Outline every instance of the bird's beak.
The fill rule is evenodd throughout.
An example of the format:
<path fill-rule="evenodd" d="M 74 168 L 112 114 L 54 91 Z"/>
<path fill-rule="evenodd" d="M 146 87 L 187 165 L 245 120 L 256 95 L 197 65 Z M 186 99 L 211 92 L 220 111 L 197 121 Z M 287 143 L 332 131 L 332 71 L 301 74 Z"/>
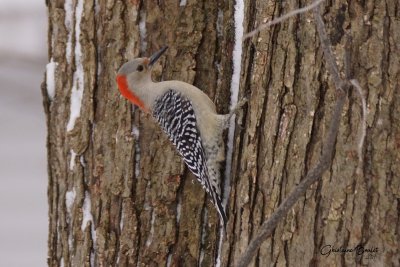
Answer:
<path fill-rule="evenodd" d="M 157 61 L 161 56 L 168 48 L 168 46 L 164 46 L 164 47 L 155 53 L 149 58 L 149 62 L 148 66 L 152 67 L 155 62 L 157 62 Z"/>

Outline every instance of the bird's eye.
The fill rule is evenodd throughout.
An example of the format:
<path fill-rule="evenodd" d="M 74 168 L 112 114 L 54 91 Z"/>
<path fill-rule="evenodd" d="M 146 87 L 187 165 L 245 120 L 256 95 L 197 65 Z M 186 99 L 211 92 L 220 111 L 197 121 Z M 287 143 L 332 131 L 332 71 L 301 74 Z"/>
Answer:
<path fill-rule="evenodd" d="M 143 65 L 139 65 L 137 68 L 137 72 L 138 70 L 139 72 L 143 71 L 144 68 Z"/>

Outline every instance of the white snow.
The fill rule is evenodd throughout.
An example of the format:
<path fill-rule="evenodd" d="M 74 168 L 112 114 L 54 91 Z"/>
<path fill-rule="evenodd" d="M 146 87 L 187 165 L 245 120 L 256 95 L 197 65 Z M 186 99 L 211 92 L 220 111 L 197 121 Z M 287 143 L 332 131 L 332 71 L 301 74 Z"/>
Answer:
<path fill-rule="evenodd" d="M 83 215 L 81 230 L 84 231 L 89 221 L 91 222 L 91 235 L 93 242 L 93 246 L 95 249 L 96 245 L 96 233 L 93 218 L 93 216 L 91 212 L 91 202 L 90 195 L 86 190 L 85 195 L 85 197 L 82 209 Z"/>
<path fill-rule="evenodd" d="M 80 116 L 81 105 L 82 101 L 84 86 L 84 72 L 82 62 L 82 53 L 80 41 L 80 35 L 81 31 L 80 26 L 81 21 L 83 12 L 83 0 L 79 0 L 75 12 L 76 21 L 75 24 L 75 41 L 76 39 L 74 54 L 75 52 L 75 60 L 76 70 L 73 76 L 73 83 L 71 92 L 70 107 L 70 117 L 67 126 L 67 131 L 71 131 L 74 127 L 76 119 Z"/>
<path fill-rule="evenodd" d="M 121 211 L 120 226 L 120 231 L 122 231 L 124 224 L 124 217 L 125 217 L 123 205 L 122 206 Z"/>
<path fill-rule="evenodd" d="M 75 165 L 75 160 L 77 155 L 72 148 L 70 151 L 71 156 L 70 160 L 69 169 L 72 171 Z"/>
<path fill-rule="evenodd" d="M 140 142 L 136 141 L 135 146 L 135 178 L 137 179 L 139 177 L 140 173 L 140 148 L 139 143 Z"/>
<path fill-rule="evenodd" d="M 92 249 L 90 257 L 90 261 L 91 267 L 95 267 L 94 261 L 95 259 L 94 249 L 93 251 Z"/>
<path fill-rule="evenodd" d="M 90 260 L 91 266 L 94 266 L 94 260 L 95 256 L 94 252 L 96 249 L 96 232 L 94 224 L 93 217 L 91 211 L 91 201 L 89 193 L 86 190 L 85 195 L 85 197 L 82 209 L 83 215 L 81 229 L 83 233 L 89 221 L 91 222 L 91 235 L 93 242 L 93 248 L 91 252 Z"/>
<path fill-rule="evenodd" d="M 153 240 L 154 230 L 155 215 L 155 211 L 153 210 L 152 209 L 151 216 L 151 227 L 150 232 L 145 244 L 147 248 L 148 247 L 151 245 L 151 244 Z"/>
<path fill-rule="evenodd" d="M 68 239 L 69 250 L 70 248 L 71 252 L 74 248 L 73 247 L 73 241 L 72 232 L 70 229 Z"/>
<path fill-rule="evenodd" d="M 230 106 L 231 110 L 233 109 L 238 102 L 238 98 L 239 90 L 241 69 L 242 53 L 242 40 L 244 29 L 243 30 L 244 12 L 244 0 L 237 0 L 235 6 L 234 21 L 235 19 L 235 43 L 233 53 L 233 72 L 231 84 L 231 102 Z M 226 159 L 225 178 L 223 200 L 223 205 L 225 208 L 229 197 L 230 190 L 231 176 L 231 168 L 233 148 L 233 143 L 235 128 L 235 116 L 231 116 L 230 125 L 228 134 L 227 153 Z M 218 248 L 218 252 L 216 262 L 216 266 L 221 267 L 222 241 L 223 243 L 223 227 L 221 224 L 220 234 L 220 238 Z"/>
<path fill-rule="evenodd" d="M 143 10 L 140 14 L 139 28 L 140 40 L 140 49 L 142 53 L 145 53 L 147 48 L 146 35 L 147 37 L 146 20 L 146 14 Z"/>
<path fill-rule="evenodd" d="M 74 187 L 71 191 L 67 191 L 65 197 L 65 202 L 68 214 L 70 215 L 71 213 L 72 206 L 75 200 L 76 195 L 76 191 Z"/>
<path fill-rule="evenodd" d="M 201 234 L 201 247 L 200 251 L 199 262 L 198 266 L 202 266 L 202 263 L 204 259 L 204 248 L 205 244 L 206 230 L 206 226 L 208 222 L 208 210 L 206 206 L 204 212 L 203 216 L 203 220 Z"/>
<path fill-rule="evenodd" d="M 180 0 L 179 6 L 186 6 L 187 4 L 187 0 Z"/>
<path fill-rule="evenodd" d="M 204 258 L 204 248 L 201 248 L 200 253 L 199 259 L 199 263 L 198 266 L 202 266 L 202 265 Z"/>
<path fill-rule="evenodd" d="M 101 57 L 99 52 L 98 54 L 99 60 L 97 62 L 97 77 L 101 77 L 100 76 L 102 73 L 102 65 L 100 59 L 101 61 Z"/>
<path fill-rule="evenodd" d="M 230 106 L 231 110 L 233 109 L 238 102 L 239 87 L 241 70 L 242 48 L 243 25 L 244 13 L 244 5 L 243 0 L 238 0 L 235 5 L 235 11 L 234 15 L 235 23 L 235 42 L 233 54 L 233 72 L 231 86 L 231 102 Z M 235 129 L 235 114 L 230 121 L 230 125 L 228 134 L 227 151 L 225 174 L 225 182 L 223 198 L 223 205 L 226 206 L 228 199 L 230 190 L 231 172 L 231 165 L 233 149 L 233 141 Z"/>
<path fill-rule="evenodd" d="M 86 191 L 83 205 L 82 209 L 83 215 L 81 230 L 84 231 L 86 227 L 88 222 L 90 221 L 92 226 L 92 237 L 94 242 L 95 242 L 96 234 L 94 230 L 93 215 L 92 217 L 91 208 L 91 203 L 90 194 Z"/>
<path fill-rule="evenodd" d="M 56 61 L 55 63 L 52 57 L 50 61 L 46 66 L 46 83 L 47 93 L 50 100 L 53 100 L 55 95 L 55 76 L 56 68 L 58 64 Z"/>
<path fill-rule="evenodd" d="M 95 0 L 95 14 L 97 17 L 100 11 L 100 7 L 99 0 Z"/>
<path fill-rule="evenodd" d="M 67 191 L 65 197 L 65 203 L 66 205 L 68 218 L 69 222 L 72 222 L 72 213 L 71 215 L 72 206 L 74 203 L 76 195 L 76 191 L 74 187 L 71 191 Z M 68 239 L 69 248 L 72 249 L 73 247 L 73 241 L 72 232 L 70 229 Z"/>
<path fill-rule="evenodd" d="M 71 60 L 72 44 L 72 40 L 73 28 L 72 30 L 73 24 L 73 4 L 72 0 L 66 0 L 64 4 L 65 15 L 65 19 L 64 23 L 68 31 L 68 37 L 66 47 L 66 56 L 67 62 L 69 65 Z"/>
<path fill-rule="evenodd" d="M 218 267 L 222 266 L 221 265 L 222 245 L 223 247 L 223 230 L 220 230 L 220 235 L 218 245 L 218 252 L 215 266 Z"/>
<path fill-rule="evenodd" d="M 178 202 L 176 208 L 176 214 L 177 224 L 179 224 L 181 216 L 182 201 L 182 197 L 180 193 L 178 196 Z"/>
<path fill-rule="evenodd" d="M 136 179 L 139 177 L 140 173 L 140 152 L 139 138 L 140 134 L 139 129 L 137 126 L 133 125 L 132 128 L 132 134 L 135 138 L 135 177 Z"/>
<path fill-rule="evenodd" d="M 139 137 L 139 128 L 135 125 L 133 125 L 132 128 L 132 134 L 135 138 L 136 139 L 140 138 Z"/>
<path fill-rule="evenodd" d="M 88 222 L 90 221 L 93 222 L 93 217 L 91 213 L 91 201 L 89 193 L 86 190 L 85 195 L 85 197 L 82 209 L 83 215 L 81 230 L 84 231 Z"/>
<path fill-rule="evenodd" d="M 80 158 L 80 162 L 83 167 L 87 166 L 86 165 L 83 155 L 81 155 Z"/>
<path fill-rule="evenodd" d="M 171 252 L 169 252 L 167 259 L 167 267 L 170 267 L 172 262 L 172 257 L 173 253 Z"/>

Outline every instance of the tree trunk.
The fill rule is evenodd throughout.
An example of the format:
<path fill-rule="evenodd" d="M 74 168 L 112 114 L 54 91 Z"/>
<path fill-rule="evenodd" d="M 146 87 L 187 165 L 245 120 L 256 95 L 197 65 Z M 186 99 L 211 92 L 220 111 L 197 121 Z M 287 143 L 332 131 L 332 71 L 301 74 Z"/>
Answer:
<path fill-rule="evenodd" d="M 258 229 L 319 158 L 324 137 L 330 120 L 335 94 L 334 86 L 326 69 L 311 12 L 290 19 L 261 32 L 255 37 L 244 42 L 241 61 L 240 95 L 250 95 L 241 126 L 236 128 L 231 174 L 231 191 L 227 208 L 229 218 L 226 237 L 221 241 L 219 218 L 204 191 L 184 165 L 165 135 L 151 118 L 130 105 L 119 93 L 115 81 L 116 70 L 125 62 L 138 56 L 148 56 L 163 45 L 171 47 L 154 70 L 154 80 L 182 80 L 201 88 L 214 100 L 220 113 L 227 113 L 230 102 L 230 88 L 233 70 L 232 56 L 235 34 L 233 1 L 177 1 L 58 0 L 47 2 L 49 14 L 49 63 L 42 88 L 48 128 L 49 266 L 193 266 L 233 265 Z M 400 46 L 400 7 L 397 0 L 381 1 L 323 2 L 324 18 L 340 68 L 343 72 L 345 34 L 352 36 L 350 74 L 359 81 L 364 90 L 368 106 L 367 131 L 360 164 L 357 153 L 361 121 L 361 102 L 356 91 L 350 91 L 342 119 L 332 165 L 319 182 L 313 185 L 261 247 L 252 265 L 258 266 L 281 265 L 294 266 L 399 265 L 400 200 L 400 122 L 397 116 L 400 112 Z M 293 1 L 263 1 L 249 0 L 244 3 L 244 31 L 249 31 L 261 23 L 304 5 Z M 359 255 L 344 251 L 323 255 L 325 247 L 352 249 L 358 245 L 378 251 Z"/>

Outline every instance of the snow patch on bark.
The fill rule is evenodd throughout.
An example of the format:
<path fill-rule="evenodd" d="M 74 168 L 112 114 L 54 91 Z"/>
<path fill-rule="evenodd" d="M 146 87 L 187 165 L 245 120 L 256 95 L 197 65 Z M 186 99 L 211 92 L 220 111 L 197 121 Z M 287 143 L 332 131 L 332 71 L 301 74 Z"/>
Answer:
<path fill-rule="evenodd" d="M 72 44 L 72 40 L 73 28 L 72 30 L 73 24 L 73 1 L 71 0 L 66 0 L 64 4 L 65 15 L 65 19 L 64 23 L 68 31 L 68 34 L 66 46 L 66 55 L 67 63 L 70 64 L 71 62 Z"/>
<path fill-rule="evenodd" d="M 147 34 L 146 23 L 146 12 L 142 11 L 140 14 L 139 28 L 140 40 L 140 49 L 142 53 L 145 53 L 147 48 L 147 43 L 146 38 Z"/>
<path fill-rule="evenodd" d="M 83 155 L 81 155 L 80 158 L 80 162 L 83 167 L 87 166 L 86 165 Z"/>
<path fill-rule="evenodd" d="M 99 4 L 99 0 L 95 0 L 95 15 L 97 16 L 99 14 L 100 10 L 101 9 Z"/>
<path fill-rule="evenodd" d="M 223 231 L 225 231 L 221 229 L 220 231 L 220 235 L 218 245 L 218 252 L 215 266 L 218 267 L 222 266 L 221 265 L 222 246 L 223 244 Z"/>
<path fill-rule="evenodd" d="M 96 241 L 96 233 L 94 225 L 93 216 L 91 212 L 91 202 L 90 195 L 86 190 L 85 195 L 84 202 L 82 208 L 83 217 L 82 222 L 81 229 L 83 233 L 89 221 L 91 222 L 91 235 L 93 242 L 93 246 L 95 249 Z"/>
<path fill-rule="evenodd" d="M 239 90 L 241 69 L 242 53 L 242 41 L 243 31 L 244 8 L 244 4 L 243 0 L 238 0 L 235 5 L 235 11 L 234 15 L 235 23 L 235 41 L 233 53 L 233 73 L 231 83 L 231 91 L 230 108 L 231 110 L 235 107 L 238 102 L 238 98 Z M 235 115 L 233 115 L 230 120 L 230 125 L 228 135 L 227 152 L 226 161 L 225 182 L 223 198 L 223 205 L 226 206 L 228 199 L 230 190 L 231 172 L 231 168 L 233 149 L 233 141 L 235 129 Z"/>
<path fill-rule="evenodd" d="M 178 200 L 176 208 L 176 216 L 177 224 L 179 224 L 181 216 L 182 202 L 182 196 L 180 193 L 178 196 Z"/>
<path fill-rule="evenodd" d="M 120 229 L 121 233 L 124 225 L 124 216 L 125 218 L 124 211 L 124 205 L 122 205 L 121 212 L 120 225 Z"/>
<path fill-rule="evenodd" d="M 171 251 L 168 255 L 167 260 L 167 267 L 170 267 L 172 262 L 172 257 L 173 253 Z"/>
<path fill-rule="evenodd" d="M 52 57 L 50 61 L 46 66 L 46 83 L 47 93 L 50 100 L 53 100 L 55 95 L 55 77 L 56 69 L 58 64 L 56 61 L 55 63 Z"/>
<path fill-rule="evenodd" d="M 72 171 L 74 168 L 75 164 L 75 160 L 77 155 L 72 148 L 70 151 L 71 156 L 70 159 L 69 169 Z"/>
<path fill-rule="evenodd" d="M 70 224 L 73 221 L 72 216 L 72 207 L 74 203 L 76 196 L 76 191 L 74 187 L 72 190 L 66 192 L 65 199 L 65 204 L 67 209 L 67 213 L 68 217 L 67 218 Z M 68 239 L 68 244 L 70 249 L 73 249 L 73 244 L 72 229 L 70 229 Z"/>
<path fill-rule="evenodd" d="M 85 195 L 84 202 L 82 207 L 83 217 L 82 221 L 81 230 L 83 231 L 85 230 L 86 226 L 89 221 L 93 223 L 93 217 L 91 211 L 91 201 L 89 193 L 86 190 Z"/>
<path fill-rule="evenodd" d="M 132 128 L 132 134 L 137 140 L 139 137 L 139 128 L 135 125 L 133 125 Z"/>
<path fill-rule="evenodd" d="M 180 7 L 185 6 L 187 5 L 187 0 L 180 0 L 179 6 L 182 6 Z"/>
<path fill-rule="evenodd" d="M 135 140 L 135 177 L 136 179 L 139 177 L 140 173 L 140 149 L 139 140 L 140 134 L 139 129 L 137 126 L 133 125 L 132 128 L 132 135 L 134 136 Z"/>
<path fill-rule="evenodd" d="M 152 209 L 151 216 L 151 225 L 150 232 L 148 238 L 145 243 L 146 247 L 149 247 L 151 244 L 153 240 L 154 232 L 155 215 L 154 209 L 153 211 Z"/>
<path fill-rule="evenodd" d="M 75 63 L 76 69 L 73 75 L 73 81 L 71 93 L 70 104 L 70 117 L 67 126 L 67 131 L 70 131 L 74 128 L 76 119 L 80 116 L 81 107 L 84 88 L 84 72 L 82 62 L 82 52 L 80 40 L 81 29 L 80 26 L 83 12 L 83 8 L 84 0 L 79 0 L 76 7 L 75 12 L 75 19 L 76 17 L 75 26 L 75 40 L 76 40 L 74 52 L 75 56 Z M 67 51 L 67 60 L 68 58 L 68 49 Z"/>
<path fill-rule="evenodd" d="M 68 214 L 71 218 L 71 212 L 72 206 L 74 203 L 76 195 L 76 191 L 74 187 L 71 191 L 67 191 L 65 197 L 65 202 Z"/>
<path fill-rule="evenodd" d="M 208 221 L 208 210 L 206 206 L 204 209 L 202 228 L 201 231 L 201 247 L 199 259 L 199 263 L 198 266 L 202 266 L 202 265 L 204 258 L 204 254 L 205 256 L 204 250 L 206 234 L 206 228 Z"/>
<path fill-rule="evenodd" d="M 239 90 L 241 69 L 242 55 L 242 39 L 244 31 L 243 25 L 244 17 L 244 0 L 237 0 L 235 4 L 234 20 L 235 22 L 235 41 L 233 53 L 233 71 L 231 83 L 231 99 L 230 108 L 231 110 L 237 105 L 238 101 Z M 231 176 L 232 160 L 235 126 L 235 114 L 230 121 L 230 125 L 228 133 L 227 152 L 226 159 L 225 178 L 223 200 L 223 206 L 226 207 L 228 201 L 231 185 Z M 224 230 L 221 224 L 220 231 L 220 237 L 218 247 L 218 252 L 216 262 L 216 266 L 219 267 L 221 266 L 221 260 L 222 250 L 223 236 Z"/>

